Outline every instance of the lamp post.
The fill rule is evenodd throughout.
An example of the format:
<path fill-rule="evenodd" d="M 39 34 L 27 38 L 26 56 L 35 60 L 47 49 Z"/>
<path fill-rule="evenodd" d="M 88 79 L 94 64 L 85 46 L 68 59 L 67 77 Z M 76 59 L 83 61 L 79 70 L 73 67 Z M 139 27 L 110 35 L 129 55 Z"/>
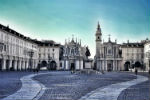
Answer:
<path fill-rule="evenodd" d="M 50 71 L 50 61 L 51 59 L 50 54 L 48 54 L 48 68 Z"/>
<path fill-rule="evenodd" d="M 29 69 L 31 72 L 32 68 L 32 58 L 34 54 L 33 50 L 32 50 L 28 52 L 30 57 L 30 64 Z"/>

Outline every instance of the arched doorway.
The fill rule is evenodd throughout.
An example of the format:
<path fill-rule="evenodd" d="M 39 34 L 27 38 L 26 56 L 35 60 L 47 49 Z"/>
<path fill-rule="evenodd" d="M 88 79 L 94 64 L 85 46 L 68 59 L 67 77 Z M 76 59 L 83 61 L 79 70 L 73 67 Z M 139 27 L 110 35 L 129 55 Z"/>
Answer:
<path fill-rule="evenodd" d="M 8 72 L 9 68 L 9 60 L 6 60 L 6 69 Z"/>
<path fill-rule="evenodd" d="M 136 61 L 134 65 L 135 65 L 136 68 L 141 68 L 141 63 L 138 61 Z"/>
<path fill-rule="evenodd" d="M 96 62 L 94 62 L 94 65 L 93 70 L 96 70 Z"/>
<path fill-rule="evenodd" d="M 71 70 L 75 70 L 75 63 L 71 63 L 70 71 Z"/>
<path fill-rule="evenodd" d="M 42 61 L 41 66 L 42 67 L 47 67 L 47 62 L 46 61 Z"/>
<path fill-rule="evenodd" d="M 112 71 L 112 65 L 113 64 L 109 63 L 107 65 L 107 71 Z"/>
<path fill-rule="evenodd" d="M 14 66 L 15 62 L 16 61 L 12 60 L 12 65 L 10 69 L 12 71 L 16 70 L 14 68 Z"/>
<path fill-rule="evenodd" d="M 130 62 L 128 61 L 126 61 L 124 65 L 125 68 L 124 69 L 125 71 L 129 71 L 130 66 Z"/>
<path fill-rule="evenodd" d="M 50 64 L 49 68 L 50 66 L 50 68 L 47 69 L 51 70 L 56 70 L 57 68 L 56 62 L 55 61 L 51 61 Z"/>
<path fill-rule="evenodd" d="M 107 71 L 112 71 L 113 69 L 113 61 L 109 60 L 111 61 L 107 61 Z"/>
<path fill-rule="evenodd" d="M 0 70 L 2 70 L 2 59 L 0 59 Z"/>

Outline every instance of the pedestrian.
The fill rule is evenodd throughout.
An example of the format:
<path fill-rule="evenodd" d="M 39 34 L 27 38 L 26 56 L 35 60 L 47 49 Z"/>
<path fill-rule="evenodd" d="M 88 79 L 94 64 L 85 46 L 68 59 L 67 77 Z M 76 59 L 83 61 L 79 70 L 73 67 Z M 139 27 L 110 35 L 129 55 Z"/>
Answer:
<path fill-rule="evenodd" d="M 137 76 L 138 71 L 139 70 L 135 69 L 135 73 Z"/>

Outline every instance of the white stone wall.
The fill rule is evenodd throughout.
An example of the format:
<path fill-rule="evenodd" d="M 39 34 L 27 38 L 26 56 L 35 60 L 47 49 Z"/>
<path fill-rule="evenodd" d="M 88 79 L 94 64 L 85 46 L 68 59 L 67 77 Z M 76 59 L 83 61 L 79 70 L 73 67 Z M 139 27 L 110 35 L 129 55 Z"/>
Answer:
<path fill-rule="evenodd" d="M 149 62 L 150 64 L 150 42 L 149 42 L 145 44 L 144 47 L 144 63 L 146 66 L 146 70 L 148 71 L 150 69 L 149 64 L 150 66 Z"/>

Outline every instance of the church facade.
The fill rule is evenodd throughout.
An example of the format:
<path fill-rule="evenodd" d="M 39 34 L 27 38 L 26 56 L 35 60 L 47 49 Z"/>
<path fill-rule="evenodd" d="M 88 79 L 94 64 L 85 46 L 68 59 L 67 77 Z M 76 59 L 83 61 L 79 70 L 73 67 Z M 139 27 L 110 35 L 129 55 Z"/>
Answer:
<path fill-rule="evenodd" d="M 117 44 L 117 41 L 113 42 L 111 40 L 109 36 L 108 42 L 102 42 L 102 34 L 101 29 L 99 24 L 98 22 L 97 30 L 95 35 L 96 41 L 95 39 L 96 43 L 96 50 L 95 61 L 94 63 L 96 64 L 94 64 L 97 70 L 104 71 L 119 71 L 121 67 L 120 67 L 122 62 L 121 51 L 120 44 Z"/>
<path fill-rule="evenodd" d="M 81 39 L 79 43 L 76 38 L 76 42 L 74 39 L 73 37 L 71 41 L 68 40 L 68 41 L 69 42 L 65 41 L 65 45 L 63 47 L 63 55 L 61 63 L 62 61 L 62 68 L 66 70 L 74 69 L 77 70 L 82 70 L 84 67 L 84 63 L 85 57 L 86 47 L 82 47 L 81 43 Z"/>

